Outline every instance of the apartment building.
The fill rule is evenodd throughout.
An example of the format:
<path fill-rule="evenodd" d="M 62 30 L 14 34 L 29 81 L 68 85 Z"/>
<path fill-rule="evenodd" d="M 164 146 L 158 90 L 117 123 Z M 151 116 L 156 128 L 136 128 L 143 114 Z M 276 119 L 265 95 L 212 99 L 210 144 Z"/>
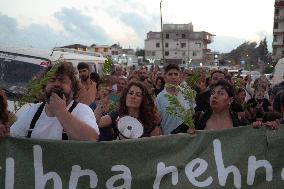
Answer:
<path fill-rule="evenodd" d="M 273 44 L 272 42 L 273 50 L 273 58 L 276 62 L 279 59 L 284 57 L 284 0 L 276 0 L 275 3 L 274 7 L 275 7 L 274 13 L 274 17 L 273 36 Z"/>
<path fill-rule="evenodd" d="M 202 62 L 202 65 L 210 64 L 211 59 L 207 54 L 211 51 L 206 46 L 212 42 L 213 42 L 213 37 L 214 35 L 204 31 L 194 32 L 192 23 L 187 24 L 163 24 L 163 29 L 164 53 L 165 63 L 167 64 L 171 63 L 180 64 L 184 64 L 190 61 L 192 65 L 198 65 Z M 162 38 L 161 32 L 153 32 L 151 31 L 147 33 L 147 39 L 145 39 L 145 58 L 150 60 L 153 62 L 161 62 L 163 57 Z"/>
<path fill-rule="evenodd" d="M 120 45 L 116 44 L 110 45 L 112 46 L 106 45 L 100 45 L 94 44 L 89 47 L 88 46 L 88 51 L 92 51 L 97 53 L 101 53 L 104 56 L 116 56 L 122 54 L 122 47 Z"/>

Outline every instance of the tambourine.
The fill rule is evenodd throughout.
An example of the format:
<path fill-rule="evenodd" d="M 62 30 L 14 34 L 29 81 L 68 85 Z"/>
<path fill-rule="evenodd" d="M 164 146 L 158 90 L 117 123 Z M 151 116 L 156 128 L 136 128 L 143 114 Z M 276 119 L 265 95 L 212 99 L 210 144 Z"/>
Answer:
<path fill-rule="evenodd" d="M 128 139 L 132 139 L 139 138 L 143 135 L 144 130 L 143 126 L 140 121 L 133 117 L 129 116 L 122 116 L 124 117 L 119 117 L 117 120 L 117 128 L 119 132 L 119 136 L 118 136 L 120 140 Z"/>

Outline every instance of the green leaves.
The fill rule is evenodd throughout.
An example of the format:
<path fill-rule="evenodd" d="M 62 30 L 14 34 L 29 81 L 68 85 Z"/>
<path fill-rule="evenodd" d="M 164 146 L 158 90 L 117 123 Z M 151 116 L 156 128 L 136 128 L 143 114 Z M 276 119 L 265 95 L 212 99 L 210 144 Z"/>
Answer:
<path fill-rule="evenodd" d="M 104 80 L 106 76 L 106 75 L 110 74 L 112 65 L 113 65 L 113 62 L 111 58 L 109 56 L 105 61 L 104 65 L 103 66 L 102 80 Z"/>
<path fill-rule="evenodd" d="M 199 76 L 196 74 L 186 80 L 186 82 L 178 86 L 173 85 L 169 84 L 166 84 L 166 88 L 174 88 L 183 95 L 184 98 L 188 103 L 190 107 L 191 108 L 187 109 L 182 105 L 180 103 L 176 95 L 165 94 L 169 102 L 169 106 L 166 108 L 166 112 L 175 117 L 178 117 L 182 119 L 184 123 L 185 124 L 190 128 L 195 128 L 193 120 L 194 109 L 193 108 L 195 104 L 196 91 L 192 89 L 196 84 L 198 82 Z"/>
<path fill-rule="evenodd" d="M 117 103 L 113 101 L 111 101 L 110 104 L 110 106 L 108 111 L 111 112 L 117 111 L 118 103 Z"/>
<path fill-rule="evenodd" d="M 44 89 L 47 84 L 49 81 L 55 74 L 56 73 L 62 59 L 60 57 L 60 59 L 54 62 L 52 62 L 52 66 L 53 65 L 49 71 L 45 74 L 43 78 L 34 78 L 28 82 L 28 83 L 25 88 L 23 96 L 15 102 L 14 107 L 15 111 L 17 111 L 24 105 L 28 103 L 34 103 L 38 101 L 42 100 L 42 99 L 44 95 Z"/>
<path fill-rule="evenodd" d="M 111 58 L 107 58 L 107 60 L 105 60 L 105 62 L 103 66 L 103 74 L 105 74 L 105 75 L 110 73 L 111 69 L 111 67 L 113 63 Z"/>
<path fill-rule="evenodd" d="M 242 88 L 242 83 L 240 79 L 236 79 L 233 84 L 236 90 L 240 88 Z"/>

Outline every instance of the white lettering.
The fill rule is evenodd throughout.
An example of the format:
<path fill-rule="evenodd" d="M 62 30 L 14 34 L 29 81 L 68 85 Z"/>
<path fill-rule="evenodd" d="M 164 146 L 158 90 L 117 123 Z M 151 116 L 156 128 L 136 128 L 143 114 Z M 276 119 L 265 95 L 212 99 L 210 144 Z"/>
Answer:
<path fill-rule="evenodd" d="M 284 182 L 284 167 L 281 172 L 281 178 Z"/>
<path fill-rule="evenodd" d="M 273 173 L 273 169 L 270 163 L 266 160 L 260 160 L 256 161 L 256 157 L 254 156 L 250 156 L 248 160 L 248 167 L 247 184 L 249 185 L 253 185 L 255 177 L 255 173 L 258 168 L 263 167 L 266 169 L 266 181 L 272 181 Z"/>
<path fill-rule="evenodd" d="M 159 162 L 161 163 L 158 163 L 157 168 L 157 173 L 153 186 L 154 189 L 159 189 L 160 185 L 160 183 L 163 177 L 168 174 L 171 173 L 172 173 L 172 185 L 176 185 L 178 182 L 178 171 L 176 167 L 174 166 L 165 167 L 165 164 L 163 162 Z"/>
<path fill-rule="evenodd" d="M 221 186 L 225 186 L 227 178 L 229 174 L 229 173 L 233 173 L 234 179 L 234 184 L 236 188 L 241 188 L 241 176 L 240 172 L 238 168 L 232 165 L 225 168 L 223 160 L 221 147 L 221 143 L 219 139 L 215 139 L 213 142 L 214 152 L 215 160 L 217 168 L 219 183 Z"/>
<path fill-rule="evenodd" d="M 86 169 L 87 170 L 81 170 L 81 167 L 77 165 L 73 165 L 72 168 L 71 174 L 69 182 L 69 189 L 76 189 L 77 187 L 78 182 L 80 177 L 88 175 L 89 177 L 90 175 L 90 186 L 91 188 L 95 188 L 97 186 L 98 180 L 97 174 L 94 171 Z"/>
<path fill-rule="evenodd" d="M 7 158 L 6 161 L 6 167 L 5 182 L 5 189 L 14 189 L 14 178 L 15 166 L 15 162 L 13 158 Z"/>
<path fill-rule="evenodd" d="M 107 180 L 106 185 L 107 189 L 130 189 L 131 187 L 131 180 L 132 180 L 131 176 L 131 172 L 129 168 L 123 165 L 116 165 L 111 168 L 111 171 L 121 171 L 124 173 L 117 175 L 113 176 Z M 120 186 L 116 186 L 115 188 L 114 183 L 119 180 L 122 179 L 124 180 L 124 184 Z"/>
<path fill-rule="evenodd" d="M 186 175 L 190 182 L 195 186 L 202 187 L 206 187 L 210 185 L 213 181 L 213 179 L 211 176 L 209 177 L 204 181 L 199 182 L 194 178 L 198 177 L 203 174 L 206 170 L 208 166 L 208 164 L 205 160 L 198 158 L 191 161 L 191 162 L 186 165 L 185 170 Z M 192 169 L 194 169 L 197 164 L 199 166 L 194 170 Z"/>
<path fill-rule="evenodd" d="M 42 150 L 40 146 L 39 145 L 35 145 L 33 148 L 34 160 L 35 178 L 35 188 L 38 189 L 45 189 L 45 186 L 48 180 L 53 179 L 54 183 L 54 188 L 57 189 L 62 189 L 62 181 L 59 175 L 55 172 L 50 172 L 44 175 L 43 173 L 42 156 Z"/>

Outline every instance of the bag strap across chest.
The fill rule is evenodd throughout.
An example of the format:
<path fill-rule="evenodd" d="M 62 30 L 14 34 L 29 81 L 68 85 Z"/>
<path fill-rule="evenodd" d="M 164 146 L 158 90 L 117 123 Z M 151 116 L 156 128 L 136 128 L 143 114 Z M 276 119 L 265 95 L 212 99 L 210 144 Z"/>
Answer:
<path fill-rule="evenodd" d="M 36 112 L 30 124 L 30 126 L 26 137 L 29 138 L 31 138 L 31 135 L 36 123 L 38 120 L 45 106 L 46 102 L 43 102 L 39 107 Z M 79 103 L 75 101 L 74 100 L 71 106 L 68 111 L 71 113 L 77 105 Z M 66 132 L 63 129 L 62 136 L 62 140 L 68 140 L 68 136 Z"/>

